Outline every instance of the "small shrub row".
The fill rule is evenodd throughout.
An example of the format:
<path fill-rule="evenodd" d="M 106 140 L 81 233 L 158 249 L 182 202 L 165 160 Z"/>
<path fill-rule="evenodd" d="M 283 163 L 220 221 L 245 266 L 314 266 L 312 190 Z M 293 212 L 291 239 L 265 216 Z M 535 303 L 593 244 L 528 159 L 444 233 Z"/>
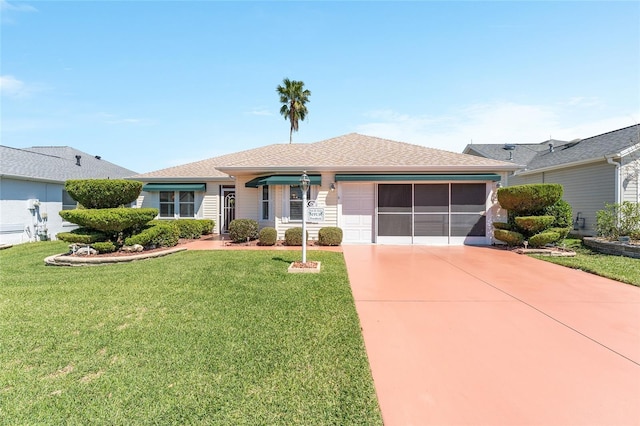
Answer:
<path fill-rule="evenodd" d="M 257 221 L 252 219 L 234 219 L 229 225 L 229 236 L 232 241 L 237 243 L 250 241 L 258 238 L 259 233 L 258 229 L 259 227 Z"/>
<path fill-rule="evenodd" d="M 302 246 L 302 227 L 297 227 L 295 228 L 290 228 L 285 231 L 285 245 L 290 246 Z M 306 232 L 306 240 L 308 240 L 308 232 Z"/>
<path fill-rule="evenodd" d="M 326 246 L 337 246 L 341 244 L 343 237 L 343 232 L 341 228 L 337 227 L 324 227 L 319 230 L 318 235 L 318 241 L 319 245 Z"/>
<path fill-rule="evenodd" d="M 69 232 L 62 232 L 57 234 L 56 237 L 58 239 L 69 243 L 86 244 L 91 244 L 97 242 L 105 241 L 107 239 L 107 235 L 99 231 L 93 229 L 80 227 Z"/>
<path fill-rule="evenodd" d="M 176 225 L 169 223 L 157 223 L 145 229 L 139 233 L 125 239 L 125 245 L 130 246 L 137 244 L 147 247 L 153 246 L 158 247 L 172 247 L 178 244 L 179 238 L 179 231 Z"/>
<path fill-rule="evenodd" d="M 276 244 L 277 240 L 277 230 L 272 227 L 265 227 L 260 230 L 259 235 L 259 245 L 264 246 L 272 246 Z"/>
<path fill-rule="evenodd" d="M 215 223 L 212 219 L 178 219 L 174 220 L 156 219 L 151 222 L 151 224 L 166 223 L 172 224 L 178 228 L 180 238 L 197 239 L 201 237 L 201 235 L 207 235 L 212 233 Z"/>

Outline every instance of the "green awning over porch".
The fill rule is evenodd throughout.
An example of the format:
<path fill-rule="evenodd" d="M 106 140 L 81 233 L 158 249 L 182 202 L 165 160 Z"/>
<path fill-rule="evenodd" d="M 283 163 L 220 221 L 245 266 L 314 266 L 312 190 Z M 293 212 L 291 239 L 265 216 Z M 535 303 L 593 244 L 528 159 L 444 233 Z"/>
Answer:
<path fill-rule="evenodd" d="M 301 175 L 270 175 L 255 178 L 245 183 L 245 187 L 252 188 L 256 188 L 260 186 L 269 185 L 299 185 Z M 310 180 L 310 185 L 321 185 L 321 175 L 308 175 Z"/>
<path fill-rule="evenodd" d="M 364 182 L 379 181 L 383 182 L 404 181 L 501 181 L 500 175 L 494 174 L 335 174 L 335 181 L 352 182 Z"/>
<path fill-rule="evenodd" d="M 142 190 L 147 192 L 160 191 L 205 191 L 206 187 L 206 183 L 148 183 L 143 186 Z"/>

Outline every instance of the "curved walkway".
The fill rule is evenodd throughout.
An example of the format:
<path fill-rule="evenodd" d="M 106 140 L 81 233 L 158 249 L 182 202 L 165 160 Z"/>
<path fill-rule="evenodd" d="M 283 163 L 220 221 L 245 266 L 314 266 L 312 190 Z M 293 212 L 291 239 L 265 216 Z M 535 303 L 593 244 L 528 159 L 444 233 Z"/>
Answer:
<path fill-rule="evenodd" d="M 364 246 L 346 245 L 343 250 L 385 425 L 640 425 L 640 288 L 505 251 L 480 247 Z"/>

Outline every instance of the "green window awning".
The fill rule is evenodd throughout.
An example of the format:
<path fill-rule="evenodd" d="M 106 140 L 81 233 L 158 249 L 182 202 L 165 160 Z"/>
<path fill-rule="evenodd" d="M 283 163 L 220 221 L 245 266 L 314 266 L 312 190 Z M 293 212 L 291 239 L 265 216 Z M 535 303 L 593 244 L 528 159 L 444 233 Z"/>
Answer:
<path fill-rule="evenodd" d="M 147 192 L 160 191 L 205 191 L 206 187 L 206 183 L 148 183 L 143 186 L 142 190 Z"/>
<path fill-rule="evenodd" d="M 260 186 L 269 185 L 299 185 L 301 175 L 271 175 L 269 176 L 264 176 L 255 178 L 245 183 L 245 187 L 252 188 L 256 188 Z M 310 180 L 310 185 L 321 185 L 321 175 L 308 175 Z"/>
<path fill-rule="evenodd" d="M 360 182 L 381 181 L 385 182 L 394 181 L 501 181 L 500 175 L 494 174 L 335 174 L 335 181 L 352 182 Z"/>

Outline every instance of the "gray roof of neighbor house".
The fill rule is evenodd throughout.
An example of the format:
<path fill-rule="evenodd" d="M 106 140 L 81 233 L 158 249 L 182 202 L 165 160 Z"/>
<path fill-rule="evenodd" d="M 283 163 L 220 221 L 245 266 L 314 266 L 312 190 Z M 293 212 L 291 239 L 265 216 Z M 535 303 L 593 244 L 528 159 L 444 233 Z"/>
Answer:
<path fill-rule="evenodd" d="M 511 163 L 436 149 L 374 137 L 352 133 L 346 135 L 314 143 L 298 144 L 275 144 L 156 171 L 135 176 L 134 178 L 225 177 L 236 172 L 324 170 L 339 171 L 397 171 L 402 170 L 427 171 L 511 171 L 519 168 Z"/>
<path fill-rule="evenodd" d="M 467 145 L 464 152 L 470 154 L 495 159 L 509 160 L 510 151 L 513 156 L 513 162 L 524 165 L 528 171 L 558 166 L 619 155 L 623 151 L 640 143 L 639 137 L 640 125 L 635 125 L 584 139 L 577 139 L 569 142 L 565 141 L 551 140 L 536 144 L 479 144 Z M 549 143 L 553 143 L 553 152 L 549 148 Z M 510 147 L 514 149 L 505 149 Z"/>
<path fill-rule="evenodd" d="M 91 155 L 70 147 L 64 146 L 14 148 L 0 145 L 0 177 L 11 177 L 30 180 L 40 180 L 58 182 L 63 182 L 69 179 L 109 178 L 124 178 L 137 174 L 134 171 L 124 168 L 102 159 L 98 156 Z"/>

